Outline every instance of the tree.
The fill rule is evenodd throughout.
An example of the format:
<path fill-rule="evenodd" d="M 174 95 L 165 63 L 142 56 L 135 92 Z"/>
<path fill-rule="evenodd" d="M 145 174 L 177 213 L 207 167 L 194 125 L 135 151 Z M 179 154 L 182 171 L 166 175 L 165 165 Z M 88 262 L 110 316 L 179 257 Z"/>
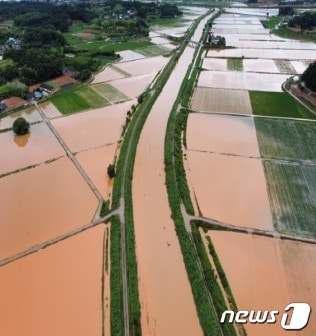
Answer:
<path fill-rule="evenodd" d="M 16 135 L 24 135 L 28 133 L 30 125 L 24 118 L 20 117 L 16 119 L 13 124 L 13 130 Z"/>
<path fill-rule="evenodd" d="M 306 87 L 310 89 L 315 92 L 316 92 L 316 62 L 310 64 L 306 70 L 304 72 L 301 77 L 302 81 L 304 81 Z"/>
<path fill-rule="evenodd" d="M 110 164 L 107 169 L 107 173 L 110 178 L 111 178 L 115 177 L 116 171 L 115 173 L 115 168 L 114 164 Z"/>

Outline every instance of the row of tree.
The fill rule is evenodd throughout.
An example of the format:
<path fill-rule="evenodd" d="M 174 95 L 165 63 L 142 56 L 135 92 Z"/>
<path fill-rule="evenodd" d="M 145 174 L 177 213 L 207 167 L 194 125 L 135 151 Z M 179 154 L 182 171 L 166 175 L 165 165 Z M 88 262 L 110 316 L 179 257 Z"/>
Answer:
<path fill-rule="evenodd" d="M 301 79 L 304 83 L 306 87 L 315 92 L 316 92 L 316 61 L 312 63 L 311 63 L 302 75 Z"/>

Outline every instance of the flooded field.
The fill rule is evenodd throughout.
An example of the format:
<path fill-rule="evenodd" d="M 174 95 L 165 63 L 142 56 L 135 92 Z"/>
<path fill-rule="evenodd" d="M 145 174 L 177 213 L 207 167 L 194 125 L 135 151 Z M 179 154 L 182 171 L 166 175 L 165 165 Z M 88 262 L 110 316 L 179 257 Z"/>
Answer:
<path fill-rule="evenodd" d="M 123 73 L 116 70 L 115 69 L 114 67 L 108 66 L 103 70 L 97 74 L 96 74 L 94 79 L 92 82 L 92 84 L 98 84 L 96 83 L 106 82 L 118 79 L 124 78 L 126 77 Z"/>
<path fill-rule="evenodd" d="M 65 155 L 64 151 L 53 134 L 45 123 L 41 122 L 30 126 L 30 133 L 22 136 L 16 136 L 13 131 L 8 131 L 0 134 L 0 146 L 2 155 L 6 157 L 6 160 L 1 160 L 0 167 L 0 175 L 6 173 L 30 166 L 31 165 L 42 163 L 48 160 L 56 158 Z"/>
<path fill-rule="evenodd" d="M 35 168 L 26 170 L 17 174 L 13 174 L 0 179 L 0 197 L 2 201 L 0 205 L 0 227 L 1 231 L 0 240 L 0 259 L 11 256 L 44 241 L 46 241 L 68 232 L 90 222 L 96 210 L 98 204 L 97 200 L 92 192 L 70 160 L 66 158 L 62 158 L 49 164 L 43 164 Z"/>
<path fill-rule="evenodd" d="M 136 98 L 148 87 L 155 77 L 157 73 L 153 72 L 148 74 L 130 77 L 122 79 L 119 79 L 111 82 L 111 85 L 119 90 L 129 97 L 132 98 Z"/>
<path fill-rule="evenodd" d="M 97 188 L 105 200 L 109 199 L 109 195 L 112 191 L 112 182 L 109 178 L 107 174 L 107 167 L 114 162 L 114 158 L 116 149 L 116 145 L 110 145 L 99 148 L 88 150 L 77 154 L 76 157 L 78 161 L 94 184 Z"/>
<path fill-rule="evenodd" d="M 280 72 L 275 63 L 273 60 L 261 59 L 244 59 L 243 61 L 243 65 L 244 71 L 249 72 L 255 72 L 278 73 Z"/>
<path fill-rule="evenodd" d="M 214 58 L 221 57 L 219 58 L 228 57 L 240 57 L 244 56 L 244 58 L 252 58 L 275 59 L 301 60 L 316 59 L 316 50 L 309 50 L 307 55 L 306 50 L 292 50 L 289 54 L 289 50 L 283 49 L 248 49 L 242 48 L 244 49 L 231 49 L 213 50 L 209 50 L 206 57 L 216 57 Z"/>
<path fill-rule="evenodd" d="M 0 311 L 0 334 L 13 336 L 26 335 L 41 335 L 54 336 L 58 335 L 97 336 L 102 336 L 102 311 L 101 306 L 102 284 L 103 244 L 104 226 L 99 226 L 28 256 L 5 266 L 0 267 L 0 280 L 1 284 L 0 293 L 1 300 Z"/>
<path fill-rule="evenodd" d="M 316 274 L 316 247 L 312 245 L 243 234 L 213 231 L 208 233 L 211 237 L 233 292 L 239 310 L 279 310 L 282 314 L 285 307 L 291 302 L 308 302 L 311 306 L 313 311 L 316 307 L 316 296 L 313 290 Z M 288 335 L 288 331 L 282 330 L 279 322 L 275 324 L 246 324 L 246 330 L 249 336 Z M 307 327 L 299 332 L 292 331 L 290 335 L 314 335 L 316 330 L 316 320 L 311 318 Z M 231 262 L 231 253 L 238 262 Z"/>
<path fill-rule="evenodd" d="M 204 58 L 202 68 L 206 70 L 215 70 L 226 71 L 227 69 L 227 60 L 225 59 L 220 59 Z"/>
<path fill-rule="evenodd" d="M 148 58 L 131 62 L 121 63 L 117 64 L 116 67 L 134 76 L 152 73 L 157 72 L 168 62 L 169 58 L 161 56 L 157 56 L 157 57 Z"/>
<path fill-rule="evenodd" d="M 62 114 L 55 106 L 55 105 L 50 102 L 45 102 L 40 104 L 39 103 L 39 108 L 43 111 L 46 116 L 46 117 L 51 119 L 57 117 L 62 116 Z"/>
<path fill-rule="evenodd" d="M 193 150 L 228 154 L 251 157 L 260 157 L 259 149 L 257 141 L 255 126 L 252 118 L 241 116 L 235 116 L 215 114 L 191 113 L 188 118 L 187 135 L 188 150 Z"/>
<path fill-rule="evenodd" d="M 237 88 L 243 90 L 269 91 L 276 92 L 282 92 L 281 84 L 285 82 L 289 75 L 281 74 L 253 73 L 248 72 L 242 73 L 238 72 L 208 71 L 202 71 L 199 78 L 198 82 L 198 86 L 214 88 L 233 89 Z"/>
<path fill-rule="evenodd" d="M 188 150 L 187 155 L 190 177 L 199 207 L 204 217 L 218 220 L 225 223 L 239 226 L 256 228 L 268 230 L 273 230 L 272 218 L 270 208 L 265 178 L 261 160 L 248 158 L 197 152 Z"/>
<path fill-rule="evenodd" d="M 39 122 L 37 121 L 42 121 L 42 117 L 41 116 L 35 107 L 36 106 L 32 106 L 17 112 L 15 112 L 5 117 L 0 119 L 0 130 L 3 130 L 12 127 L 14 122 L 17 118 L 22 117 L 28 121 L 30 123 Z"/>
<path fill-rule="evenodd" d="M 145 56 L 141 54 L 131 50 L 126 50 L 118 52 L 121 58 L 120 62 L 128 62 L 143 59 L 145 58 Z"/>
<path fill-rule="evenodd" d="M 73 115 L 70 115 L 66 117 L 54 119 L 52 123 L 55 128 L 63 138 L 65 142 L 72 152 L 76 152 L 95 147 L 98 147 L 103 145 L 116 143 L 120 137 L 123 123 L 125 122 L 126 114 L 131 107 L 136 102 L 133 100 L 127 102 L 84 112 Z"/>
<path fill-rule="evenodd" d="M 208 88 L 197 87 L 194 92 L 191 103 L 191 108 L 196 111 L 217 112 L 229 113 L 244 114 L 252 114 L 252 109 L 249 96 L 248 91 L 244 90 L 215 89 Z"/>

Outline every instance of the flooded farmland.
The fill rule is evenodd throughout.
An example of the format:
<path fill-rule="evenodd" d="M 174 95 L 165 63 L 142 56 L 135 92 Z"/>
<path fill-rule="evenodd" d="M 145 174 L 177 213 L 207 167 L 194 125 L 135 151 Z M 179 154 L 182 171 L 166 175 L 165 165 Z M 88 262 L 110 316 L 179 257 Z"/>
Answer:
<path fill-rule="evenodd" d="M 54 336 L 58 335 L 97 336 L 102 336 L 102 311 L 101 307 L 102 291 L 102 276 L 104 225 L 89 230 L 21 259 L 0 268 L 0 280 L 1 284 L 0 293 L 1 300 L 0 311 L 0 335 L 18 336 L 22 334 L 29 335 L 41 335 Z"/>
<path fill-rule="evenodd" d="M 62 114 L 55 106 L 55 105 L 50 102 L 46 102 L 39 104 L 39 107 L 43 112 L 46 116 L 46 117 L 50 119 L 62 116 Z"/>
<path fill-rule="evenodd" d="M 311 306 L 313 311 L 316 307 L 316 296 L 313 290 L 316 274 L 316 246 L 312 245 L 257 236 L 235 233 L 208 231 L 213 242 L 235 297 L 237 305 L 239 310 L 278 310 L 282 313 L 287 305 L 291 302 L 308 302 Z M 280 328 L 280 323 L 272 324 L 257 324 L 253 325 L 248 323 L 245 328 L 249 335 L 263 336 L 270 335 L 287 335 L 290 333 Z M 314 335 L 316 328 L 316 320 L 311 318 L 307 327 L 299 332 L 292 331 L 291 335 Z M 233 252 L 234 260 L 239 262 L 232 262 L 231 256 Z"/>
<path fill-rule="evenodd" d="M 98 147 L 102 145 L 116 143 L 120 137 L 123 124 L 125 122 L 126 114 L 134 103 L 136 102 L 133 100 L 123 103 L 100 108 L 52 120 L 52 124 L 65 141 L 65 142 L 72 152 L 76 152 L 95 147 Z"/>
<path fill-rule="evenodd" d="M 70 160 L 65 157 L 51 163 L 41 165 L 35 168 L 26 170 L 17 174 L 13 174 L 0 179 L 0 192 L 2 201 L 0 205 L 0 221 L 1 225 L 0 246 L 0 259 L 11 256 L 41 242 L 49 240 L 86 224 L 90 222 L 97 208 L 98 203 L 96 198 Z"/>
<path fill-rule="evenodd" d="M 6 160 L 1 160 L 0 167 L 0 175 L 6 173 L 37 164 L 65 155 L 64 151 L 46 124 L 42 122 L 41 123 L 30 125 L 30 133 L 22 136 L 16 136 L 12 130 L 4 133 L 0 133 L 0 151 L 3 157 L 6 157 Z"/>

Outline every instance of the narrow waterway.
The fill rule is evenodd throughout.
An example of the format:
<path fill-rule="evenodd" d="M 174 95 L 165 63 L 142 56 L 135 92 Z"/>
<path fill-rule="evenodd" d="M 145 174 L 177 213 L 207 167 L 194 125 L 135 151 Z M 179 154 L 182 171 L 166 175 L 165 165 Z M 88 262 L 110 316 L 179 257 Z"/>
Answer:
<path fill-rule="evenodd" d="M 192 61 L 195 48 L 187 47 L 178 62 L 169 79 L 153 107 L 144 127 L 137 149 L 133 181 L 133 199 L 137 257 L 138 263 L 139 288 L 142 312 L 142 325 L 143 335 L 161 335 L 165 336 L 172 335 L 203 335 L 197 315 L 193 297 L 183 261 L 179 243 L 171 216 L 165 183 L 164 158 L 164 142 L 168 117 L 175 101 L 182 81 L 188 68 Z M 203 28 L 209 18 L 202 20 L 194 34 L 192 40 L 198 41 L 202 34 Z"/>

